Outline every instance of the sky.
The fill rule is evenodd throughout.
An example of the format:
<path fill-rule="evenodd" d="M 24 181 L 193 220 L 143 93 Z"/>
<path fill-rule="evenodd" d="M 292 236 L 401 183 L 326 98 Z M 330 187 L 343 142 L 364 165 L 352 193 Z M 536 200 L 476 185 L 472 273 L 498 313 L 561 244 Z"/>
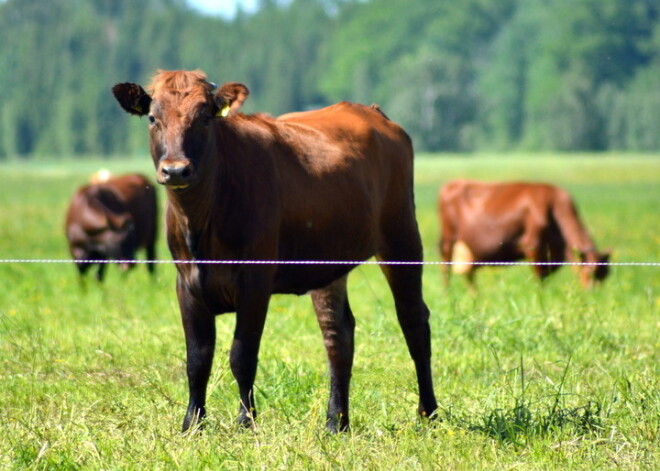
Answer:
<path fill-rule="evenodd" d="M 235 14 L 237 6 L 240 4 L 243 10 L 247 12 L 251 12 L 255 10 L 257 4 L 257 0 L 187 0 L 191 6 L 201 12 L 212 15 L 219 15 L 230 19 Z"/>

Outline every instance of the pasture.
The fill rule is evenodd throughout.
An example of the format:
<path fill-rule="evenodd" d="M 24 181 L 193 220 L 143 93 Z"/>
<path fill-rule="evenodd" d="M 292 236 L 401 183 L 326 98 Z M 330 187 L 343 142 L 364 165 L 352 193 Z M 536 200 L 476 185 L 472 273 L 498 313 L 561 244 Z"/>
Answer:
<path fill-rule="evenodd" d="M 455 276 L 449 291 L 442 285 L 439 265 L 424 267 L 424 295 L 432 314 L 433 368 L 440 419 L 432 423 L 417 419 L 414 373 L 385 282 L 377 266 L 358 267 L 349 278 L 350 301 L 356 317 L 356 353 L 351 395 L 352 429 L 348 434 L 328 435 L 323 425 L 327 398 L 326 355 L 309 298 L 278 295 L 272 299 L 262 344 L 256 387 L 260 417 L 255 430 L 240 430 L 233 424 L 238 408 L 237 390 L 226 359 L 234 324 L 233 315 L 217 317 L 218 344 L 209 393 L 206 429 L 183 435 L 178 431 L 187 401 L 184 342 L 174 290 L 175 267 L 159 264 L 153 280 L 141 264 L 126 276 L 110 266 L 103 286 L 90 277 L 82 287 L 72 264 L 0 264 L 0 468 L 5 469 L 442 469 L 655 469 L 660 461 L 660 267 L 613 267 L 610 277 L 600 289 L 583 291 L 570 267 L 564 267 L 541 287 L 528 267 L 484 268 L 477 273 L 479 293 L 472 297 L 463 279 Z M 417 213 L 427 261 L 437 261 L 438 222 L 435 208 L 437 189 L 447 179 L 461 177 L 495 180 L 525 179 L 548 181 L 570 190 L 599 249 L 614 249 L 613 262 L 660 262 L 660 159 L 656 156 L 619 155 L 433 156 L 418 155 L 416 166 Z M 0 259 L 69 259 L 63 229 L 65 211 L 74 189 L 101 166 L 118 173 L 138 170 L 154 178 L 149 157 L 133 160 L 40 161 L 1 164 L 5 179 L 0 187 Z M 159 258 L 170 259 L 161 232 Z"/>

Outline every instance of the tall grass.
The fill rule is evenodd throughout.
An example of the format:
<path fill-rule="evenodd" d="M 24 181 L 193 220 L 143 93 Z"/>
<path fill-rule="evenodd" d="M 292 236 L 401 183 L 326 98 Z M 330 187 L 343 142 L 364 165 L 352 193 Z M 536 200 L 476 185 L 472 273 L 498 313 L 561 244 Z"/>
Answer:
<path fill-rule="evenodd" d="M 603 288 L 583 292 L 570 268 L 563 268 L 541 287 L 527 267 L 485 268 L 478 273 L 479 294 L 472 297 L 459 277 L 445 290 L 437 265 L 425 267 L 424 294 L 432 312 L 433 364 L 440 414 L 432 424 L 415 418 L 416 390 L 414 374 L 384 280 L 376 266 L 357 268 L 349 280 L 351 303 L 357 319 L 356 358 L 352 385 L 352 430 L 332 437 L 322 427 L 328 390 L 325 353 L 309 299 L 278 295 L 272 300 L 261 351 L 256 394 L 261 417 L 255 430 L 240 430 L 233 423 L 239 402 L 227 358 L 234 322 L 233 315 L 218 316 L 218 348 L 209 390 L 207 429 L 183 436 L 178 431 L 186 402 L 183 337 L 174 292 L 174 267 L 162 264 L 152 280 L 141 265 L 125 277 L 111 266 L 104 286 L 90 280 L 82 287 L 72 266 L 45 264 L 1 264 L 0 319 L 0 468 L 15 469 L 497 469 L 510 468 L 539 469 L 655 469 L 660 459 L 659 274 L 658 267 L 615 267 Z M 549 180 L 570 189 L 599 247 L 614 249 L 614 261 L 660 261 L 658 209 L 660 201 L 660 159 L 640 156 L 547 156 L 529 158 L 422 156 L 417 161 L 417 209 L 427 260 L 438 260 L 435 200 L 439 186 L 452 177 Z M 138 161 L 101 161 L 1 166 L 5 179 L 0 188 L 0 258 L 67 258 L 62 219 L 72 191 L 101 165 L 118 172 L 128 169 L 152 173 L 148 157 Z M 161 238 L 160 257 L 170 258 Z"/>

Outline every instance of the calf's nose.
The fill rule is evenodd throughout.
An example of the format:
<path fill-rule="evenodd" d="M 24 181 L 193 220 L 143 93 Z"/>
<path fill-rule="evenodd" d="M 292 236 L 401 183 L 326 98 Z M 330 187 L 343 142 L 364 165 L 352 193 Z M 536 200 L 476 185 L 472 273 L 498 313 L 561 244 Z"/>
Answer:
<path fill-rule="evenodd" d="M 194 173 L 192 166 L 189 162 L 165 162 L 160 165 L 158 180 L 161 184 L 174 187 L 184 187 L 188 185 Z"/>

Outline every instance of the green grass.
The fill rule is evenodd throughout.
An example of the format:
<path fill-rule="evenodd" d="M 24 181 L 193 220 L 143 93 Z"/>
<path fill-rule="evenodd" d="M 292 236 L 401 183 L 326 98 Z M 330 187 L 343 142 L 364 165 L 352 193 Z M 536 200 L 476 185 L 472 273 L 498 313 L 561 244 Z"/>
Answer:
<path fill-rule="evenodd" d="M 236 387 L 226 361 L 234 322 L 233 315 L 218 317 L 218 349 L 209 391 L 207 428 L 201 432 L 181 436 L 179 428 L 186 402 L 183 337 L 174 292 L 174 267 L 161 265 L 152 281 L 142 265 L 124 277 L 111 266 L 105 284 L 80 287 L 73 266 L 58 264 L 1 264 L 0 275 L 5 287 L 0 293 L 0 469 L 441 469 L 657 469 L 660 462 L 660 300 L 659 267 L 616 267 L 602 289 L 583 292 L 570 268 L 564 268 L 540 287 L 528 267 L 486 268 L 478 272 L 479 295 L 470 296 L 463 280 L 455 278 L 449 291 L 442 286 L 439 266 L 425 267 L 424 294 L 432 312 L 433 366 L 441 419 L 431 425 L 417 419 L 415 378 L 385 283 L 376 266 L 359 267 L 350 278 L 351 303 L 357 319 L 356 355 L 352 389 L 352 432 L 331 437 L 322 427 L 328 391 L 325 353 L 309 299 L 286 296 L 273 297 L 263 342 L 257 379 L 258 425 L 254 431 L 238 430 L 233 423 L 238 407 Z M 417 164 L 417 209 L 427 260 L 437 260 L 438 224 L 434 206 L 438 187 L 452 177 L 548 180 L 570 189 L 599 248 L 613 248 L 615 261 L 660 261 L 660 160 L 655 156 L 544 156 L 512 157 L 491 156 L 419 158 Z M 136 161 L 40 162 L 1 165 L 4 181 L 0 188 L 0 258 L 68 258 L 62 223 L 70 194 L 97 167 L 153 173 L 148 157 Z M 160 256 L 170 258 L 161 238 Z"/>

